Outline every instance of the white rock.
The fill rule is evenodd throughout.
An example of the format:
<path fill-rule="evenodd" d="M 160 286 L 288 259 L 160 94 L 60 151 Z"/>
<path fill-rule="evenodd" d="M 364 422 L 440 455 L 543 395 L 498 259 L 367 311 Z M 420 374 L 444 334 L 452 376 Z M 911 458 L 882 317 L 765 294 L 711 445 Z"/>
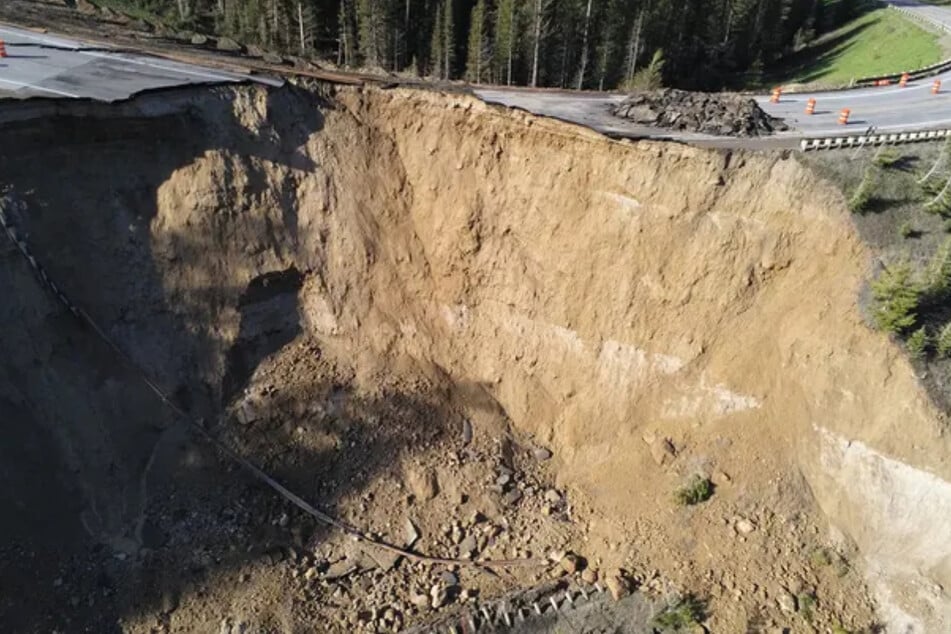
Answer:
<path fill-rule="evenodd" d="M 735 523 L 735 527 L 738 532 L 742 534 L 749 534 L 755 530 L 755 525 L 747 519 L 741 518 Z"/>

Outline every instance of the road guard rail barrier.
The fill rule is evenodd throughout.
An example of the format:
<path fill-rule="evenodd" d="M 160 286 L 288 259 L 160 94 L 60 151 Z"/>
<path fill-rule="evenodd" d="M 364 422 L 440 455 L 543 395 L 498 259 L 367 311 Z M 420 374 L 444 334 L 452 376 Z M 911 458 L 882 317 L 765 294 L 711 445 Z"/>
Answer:
<path fill-rule="evenodd" d="M 828 136 L 801 139 L 800 150 L 805 151 L 831 149 L 853 148 L 867 146 L 877 146 L 881 145 L 933 141 L 951 138 L 951 129 L 931 130 L 910 132 L 874 133 L 860 135 Z"/>

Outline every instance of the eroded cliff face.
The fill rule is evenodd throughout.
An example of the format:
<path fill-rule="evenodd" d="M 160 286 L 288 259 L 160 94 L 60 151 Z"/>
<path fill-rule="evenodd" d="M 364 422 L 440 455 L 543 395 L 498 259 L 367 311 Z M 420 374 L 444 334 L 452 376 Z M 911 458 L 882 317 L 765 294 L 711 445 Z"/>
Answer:
<path fill-rule="evenodd" d="M 7 126 L 2 137 L 22 151 L 4 160 L 3 179 L 28 205 L 29 217 L 20 219 L 51 274 L 136 360 L 207 419 L 216 419 L 254 385 L 258 365 L 277 363 L 301 340 L 311 341 L 369 391 L 383 374 L 405 386 L 427 383 L 470 422 L 477 436 L 511 430 L 522 443 L 551 447 L 556 484 L 570 493 L 579 530 L 569 544 L 603 568 L 626 566 L 646 581 L 655 569 L 678 586 L 711 597 L 712 631 L 739 631 L 761 621 L 801 628 L 804 616 L 785 612 L 776 602 L 784 596 L 817 595 L 819 624 L 867 625 L 872 618 L 862 574 L 890 627 L 942 632 L 948 621 L 950 470 L 942 424 L 895 345 L 865 326 L 855 302 L 869 263 L 838 194 L 790 157 L 719 153 L 666 144 L 614 142 L 567 125 L 491 108 L 467 97 L 405 90 L 340 89 L 322 99 L 298 88 L 272 92 L 246 87 L 189 97 L 188 108 L 160 117 L 120 111 L 79 129 L 68 120 Z M 93 380 L 86 362 L 56 370 L 23 370 L 74 343 L 23 271 L 6 267 L 3 280 L 18 298 L 0 312 L 5 323 L 4 402 L 24 403 L 38 424 L 64 418 L 75 422 L 59 429 L 89 506 L 100 509 L 93 532 L 121 536 L 140 515 L 137 487 L 151 444 L 123 454 L 111 434 L 79 433 L 86 422 L 127 412 L 130 427 L 147 426 L 154 412 L 135 411 L 136 398 L 101 358 Z M 712 477 L 717 487 L 711 502 L 689 510 L 674 506 L 671 493 L 695 472 Z M 849 557 L 851 569 L 816 561 L 823 548 Z"/>

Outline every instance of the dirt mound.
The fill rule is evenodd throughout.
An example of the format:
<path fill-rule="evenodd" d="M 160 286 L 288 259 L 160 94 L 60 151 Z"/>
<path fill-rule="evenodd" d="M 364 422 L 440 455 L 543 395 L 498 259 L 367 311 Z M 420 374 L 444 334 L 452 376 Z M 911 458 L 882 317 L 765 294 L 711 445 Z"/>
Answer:
<path fill-rule="evenodd" d="M 616 116 L 632 120 L 636 123 L 714 135 L 747 137 L 768 135 L 787 129 L 781 120 L 766 114 L 754 100 L 736 95 L 690 92 L 672 89 L 633 94 L 616 106 L 613 112 Z"/>
<path fill-rule="evenodd" d="M 22 581 L 27 602 L 0 597 L 0 618 L 18 631 L 296 631 L 386 631 L 470 613 L 519 588 L 533 587 L 555 576 L 581 583 L 585 569 L 639 586 L 652 601 L 689 591 L 707 600 L 710 631 L 870 625 L 873 619 L 861 552 L 869 553 L 890 608 L 932 619 L 939 609 L 891 580 L 899 552 L 881 548 L 897 531 L 875 513 L 910 496 L 901 477 L 888 478 L 889 504 L 847 483 L 876 465 L 874 449 L 943 475 L 937 419 L 906 364 L 886 339 L 864 328 L 853 301 L 866 265 L 840 196 L 791 159 L 704 151 L 675 145 L 619 143 L 551 121 L 494 109 L 468 97 L 402 90 L 243 87 L 149 95 L 127 104 L 90 105 L 46 119 L 2 124 L 2 182 L 26 205 L 17 227 L 55 282 L 191 416 L 309 500 L 375 536 L 437 556 L 561 560 L 492 576 L 463 564 L 425 565 L 375 552 L 303 515 L 189 436 L 125 363 L 49 296 L 14 247 L 0 248 L 0 283 L 15 300 L 0 304 L 0 416 L 18 440 L 6 448 L 9 506 L 26 510 L 4 516 L 0 577 Z M 678 506 L 674 492 L 696 476 L 712 480 L 712 498 L 694 506 Z M 918 543 L 911 566 L 927 570 L 924 543 L 910 520 L 900 543 Z"/>

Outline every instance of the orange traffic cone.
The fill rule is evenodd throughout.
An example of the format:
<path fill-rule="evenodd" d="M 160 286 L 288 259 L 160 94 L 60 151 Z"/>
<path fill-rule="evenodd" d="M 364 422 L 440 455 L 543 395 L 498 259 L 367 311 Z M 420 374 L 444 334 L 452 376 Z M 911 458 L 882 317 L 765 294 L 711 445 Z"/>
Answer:
<path fill-rule="evenodd" d="M 4 58 L 8 56 L 4 40 L 0 40 L 0 58 Z"/>
<path fill-rule="evenodd" d="M 838 117 L 838 123 L 841 125 L 847 125 L 851 111 L 847 108 L 845 108 L 840 111 L 839 119 Z"/>
<path fill-rule="evenodd" d="M 941 90 L 941 80 L 939 79 L 935 79 L 932 85 L 931 92 L 931 93 L 935 95 L 939 94 Z"/>
<path fill-rule="evenodd" d="M 899 83 L 899 86 L 903 88 L 907 86 L 909 79 L 909 74 L 904 72 L 901 76 Z"/>
<path fill-rule="evenodd" d="M 811 98 L 807 100 L 805 114 L 810 115 L 815 114 L 816 102 L 816 98 Z"/>

